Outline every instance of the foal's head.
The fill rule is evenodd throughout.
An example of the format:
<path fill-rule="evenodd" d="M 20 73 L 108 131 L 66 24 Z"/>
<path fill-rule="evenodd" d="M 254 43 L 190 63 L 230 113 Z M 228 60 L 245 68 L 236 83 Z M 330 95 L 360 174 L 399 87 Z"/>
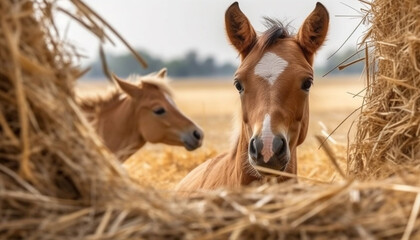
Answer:
<path fill-rule="evenodd" d="M 238 3 L 233 3 L 226 12 L 225 21 L 227 34 L 230 41 L 240 54 L 241 58 L 241 63 L 235 75 L 234 86 L 238 91 L 241 99 L 242 113 L 242 120 L 249 143 L 248 151 L 249 161 L 252 166 L 260 166 L 282 171 L 292 172 L 291 152 L 295 151 L 296 146 L 301 144 L 306 137 L 308 125 L 308 96 L 313 80 L 313 71 L 312 67 L 314 55 L 325 39 L 328 30 L 329 16 L 327 11 L 323 5 L 318 2 L 312 13 L 307 17 L 296 36 L 290 36 L 286 29 L 279 23 L 268 19 L 269 29 L 260 36 L 258 36 L 247 18 L 240 10 Z"/>
<path fill-rule="evenodd" d="M 172 99 L 171 93 L 163 80 L 166 76 L 166 69 L 162 69 L 156 76 L 148 77 L 142 77 L 139 85 L 127 82 L 114 75 L 114 78 L 120 87 L 127 95 L 133 110 L 133 131 L 137 131 L 140 137 L 142 137 L 145 141 L 155 143 L 163 143 L 173 145 L 183 146 L 190 151 L 195 149 L 201 146 L 203 138 L 203 131 L 193 122 L 182 113 L 179 110 Z"/>

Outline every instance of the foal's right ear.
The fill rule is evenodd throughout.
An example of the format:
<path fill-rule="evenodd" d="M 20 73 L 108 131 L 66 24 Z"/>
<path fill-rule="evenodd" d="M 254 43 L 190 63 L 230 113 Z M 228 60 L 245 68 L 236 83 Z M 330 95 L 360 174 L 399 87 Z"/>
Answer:
<path fill-rule="evenodd" d="M 125 93 L 131 97 L 139 97 L 141 94 L 142 90 L 137 86 L 124 80 L 123 80 L 114 74 L 112 74 L 113 79 L 116 81 L 119 86 Z"/>
<path fill-rule="evenodd" d="M 248 55 L 252 48 L 255 44 L 257 40 L 257 35 L 254 29 L 247 18 L 242 12 L 239 7 L 239 3 L 235 2 L 228 8 L 225 14 L 225 21 L 226 31 L 229 39 L 232 44 L 238 51 L 243 59 Z"/>
<path fill-rule="evenodd" d="M 163 68 L 155 75 L 160 78 L 165 78 L 167 75 L 167 68 Z"/>

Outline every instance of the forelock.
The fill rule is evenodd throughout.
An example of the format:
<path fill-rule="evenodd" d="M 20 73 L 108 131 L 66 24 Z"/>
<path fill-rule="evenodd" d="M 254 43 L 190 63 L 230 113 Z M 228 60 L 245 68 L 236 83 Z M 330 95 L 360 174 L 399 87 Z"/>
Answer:
<path fill-rule="evenodd" d="M 258 41 L 258 44 L 262 50 L 264 50 L 269 47 L 273 45 L 278 39 L 283 39 L 288 38 L 291 36 L 289 31 L 288 29 L 288 25 L 284 26 L 284 25 L 281 21 L 274 19 L 266 17 L 265 16 L 265 21 L 264 25 L 268 28 L 267 29 L 260 37 Z"/>

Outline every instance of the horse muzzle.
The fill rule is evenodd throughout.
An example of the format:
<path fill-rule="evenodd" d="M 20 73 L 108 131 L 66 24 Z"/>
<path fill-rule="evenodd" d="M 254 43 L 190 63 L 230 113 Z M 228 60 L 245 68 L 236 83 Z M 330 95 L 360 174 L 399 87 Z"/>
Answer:
<path fill-rule="evenodd" d="M 194 129 L 187 131 L 181 134 L 181 140 L 184 146 L 188 151 L 192 151 L 198 148 L 202 145 L 204 134 L 202 130 L 198 128 L 194 128 Z"/>
<path fill-rule="evenodd" d="M 252 138 L 249 143 L 248 154 L 251 165 L 255 165 L 261 167 L 272 169 L 280 171 L 284 171 L 289 163 L 290 161 L 290 152 L 288 144 L 286 139 L 282 133 L 271 138 L 267 138 L 263 139 L 257 136 Z"/>

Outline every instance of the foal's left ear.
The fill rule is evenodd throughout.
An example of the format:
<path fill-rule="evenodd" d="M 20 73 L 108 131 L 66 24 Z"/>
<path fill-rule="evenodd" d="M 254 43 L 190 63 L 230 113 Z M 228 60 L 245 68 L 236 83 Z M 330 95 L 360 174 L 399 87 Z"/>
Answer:
<path fill-rule="evenodd" d="M 131 97 L 140 97 L 142 92 L 142 90 L 137 86 L 124 80 L 123 80 L 114 74 L 112 74 L 112 76 L 119 86 L 125 93 Z"/>
<path fill-rule="evenodd" d="M 296 37 L 299 44 L 304 51 L 311 65 L 313 61 L 313 56 L 315 53 L 323 43 L 326 37 L 328 31 L 329 19 L 329 15 L 327 10 L 322 4 L 318 2 L 315 8 L 309 16 L 305 20 L 298 33 Z"/>

